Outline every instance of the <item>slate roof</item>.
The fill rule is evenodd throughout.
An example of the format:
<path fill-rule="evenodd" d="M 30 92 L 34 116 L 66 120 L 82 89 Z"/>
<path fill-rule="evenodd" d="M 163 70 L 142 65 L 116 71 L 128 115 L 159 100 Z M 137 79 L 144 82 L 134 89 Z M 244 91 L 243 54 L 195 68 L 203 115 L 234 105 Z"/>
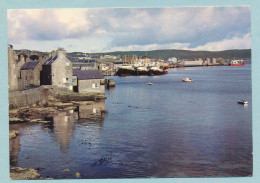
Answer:
<path fill-rule="evenodd" d="M 21 70 L 28 70 L 33 69 L 38 65 L 39 61 L 32 61 L 25 63 L 21 68 Z"/>
<path fill-rule="evenodd" d="M 57 56 L 53 57 L 49 57 L 43 64 L 44 65 L 52 65 L 52 64 L 57 58 Z"/>
<path fill-rule="evenodd" d="M 78 80 L 82 80 L 97 79 L 103 79 L 104 77 L 102 73 L 97 70 L 84 70 L 74 69 L 73 72 L 73 76 L 77 76 Z"/>
<path fill-rule="evenodd" d="M 72 62 L 77 62 L 78 60 L 72 57 L 65 56 L 68 58 L 66 59 L 68 59 Z"/>

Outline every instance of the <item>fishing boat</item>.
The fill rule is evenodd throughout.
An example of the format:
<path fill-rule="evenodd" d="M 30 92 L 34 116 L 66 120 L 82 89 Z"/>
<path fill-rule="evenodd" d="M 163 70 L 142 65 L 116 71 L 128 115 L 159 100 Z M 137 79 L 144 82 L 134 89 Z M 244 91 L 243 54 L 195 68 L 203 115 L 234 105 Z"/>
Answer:
<path fill-rule="evenodd" d="M 190 78 L 183 78 L 182 81 L 185 82 L 191 82 L 194 81 Z"/>
<path fill-rule="evenodd" d="M 160 75 L 164 74 L 164 70 L 158 66 L 155 66 L 151 67 L 149 71 L 149 75 Z"/>
<path fill-rule="evenodd" d="M 248 104 L 248 101 L 242 100 L 238 100 L 238 102 L 237 100 L 238 104 L 243 104 L 244 105 Z"/>
<path fill-rule="evenodd" d="M 132 65 L 128 65 L 124 64 L 123 66 L 122 64 L 122 67 L 118 69 L 117 73 L 116 74 L 116 75 L 121 76 L 129 76 L 136 75 L 136 73 L 133 66 Z"/>
<path fill-rule="evenodd" d="M 144 66 L 140 66 L 138 67 L 137 67 L 136 71 L 137 69 L 137 75 L 148 75 L 148 69 Z"/>
<path fill-rule="evenodd" d="M 241 66 L 245 65 L 245 62 L 242 60 L 232 60 L 230 64 L 232 66 Z"/>

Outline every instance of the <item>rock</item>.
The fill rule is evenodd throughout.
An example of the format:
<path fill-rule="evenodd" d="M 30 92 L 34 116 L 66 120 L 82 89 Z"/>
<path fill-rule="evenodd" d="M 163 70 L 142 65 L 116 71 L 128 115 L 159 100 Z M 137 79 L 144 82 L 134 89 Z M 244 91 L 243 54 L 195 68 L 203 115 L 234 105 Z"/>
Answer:
<path fill-rule="evenodd" d="M 10 178 L 13 179 L 39 179 L 40 177 L 40 175 L 37 170 L 36 170 L 29 168 L 13 167 L 11 168 L 10 169 Z"/>
<path fill-rule="evenodd" d="M 54 106 L 60 107 L 71 106 L 74 104 L 72 103 L 67 103 L 58 102 L 54 103 Z"/>
<path fill-rule="evenodd" d="M 70 170 L 69 169 L 65 169 L 64 172 L 69 172 Z"/>
<path fill-rule="evenodd" d="M 37 122 L 44 123 L 50 123 L 52 121 L 47 121 L 41 120 Z"/>
<path fill-rule="evenodd" d="M 64 108 L 64 110 L 73 110 L 77 108 L 76 106 L 72 106 Z"/>
<path fill-rule="evenodd" d="M 49 97 L 48 100 L 48 101 L 53 102 L 57 101 L 58 100 L 53 97 Z"/>
<path fill-rule="evenodd" d="M 13 138 L 17 136 L 19 133 L 19 131 L 10 131 L 9 134 L 9 138 Z"/>
<path fill-rule="evenodd" d="M 96 103 L 92 101 L 73 101 L 74 104 L 83 105 L 90 105 Z"/>
<path fill-rule="evenodd" d="M 78 177 L 80 177 L 80 173 L 78 172 L 76 172 L 75 176 Z"/>
<path fill-rule="evenodd" d="M 9 112 L 9 114 L 15 114 L 19 113 L 19 109 L 10 109 Z"/>
<path fill-rule="evenodd" d="M 25 120 L 20 118 L 14 117 L 10 117 L 9 120 L 9 122 L 24 122 Z"/>
<path fill-rule="evenodd" d="M 42 120 L 43 119 L 33 119 L 28 122 L 38 122 Z"/>
<path fill-rule="evenodd" d="M 54 106 L 54 105 L 53 101 L 47 101 L 46 104 L 48 106 Z"/>

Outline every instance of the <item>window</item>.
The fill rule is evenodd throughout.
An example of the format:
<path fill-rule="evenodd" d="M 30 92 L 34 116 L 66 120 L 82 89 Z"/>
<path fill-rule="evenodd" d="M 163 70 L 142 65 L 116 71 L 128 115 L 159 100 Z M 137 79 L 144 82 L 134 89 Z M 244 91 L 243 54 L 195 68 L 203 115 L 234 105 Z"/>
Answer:
<path fill-rule="evenodd" d="M 69 82 L 69 78 L 63 78 L 63 83 L 68 83 Z"/>
<path fill-rule="evenodd" d="M 92 86 L 92 88 L 97 88 L 98 87 L 97 83 L 93 83 Z"/>

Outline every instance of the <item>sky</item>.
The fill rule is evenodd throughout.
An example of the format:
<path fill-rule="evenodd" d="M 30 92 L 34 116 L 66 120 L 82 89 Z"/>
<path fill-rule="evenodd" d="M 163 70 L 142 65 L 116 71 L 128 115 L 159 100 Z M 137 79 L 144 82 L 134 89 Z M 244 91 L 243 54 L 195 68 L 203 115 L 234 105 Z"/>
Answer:
<path fill-rule="evenodd" d="M 235 49 L 251 49 L 251 24 L 250 7 L 244 6 L 242 7 L 180 7 L 158 8 L 104 8 L 60 9 L 8 9 L 8 43 L 13 45 L 15 49 L 26 49 L 44 51 L 50 51 L 62 47 L 68 52 L 72 52 L 76 51 L 88 53 L 118 51 L 145 51 L 163 49 L 175 49 L 196 50 L 217 51 Z"/>

